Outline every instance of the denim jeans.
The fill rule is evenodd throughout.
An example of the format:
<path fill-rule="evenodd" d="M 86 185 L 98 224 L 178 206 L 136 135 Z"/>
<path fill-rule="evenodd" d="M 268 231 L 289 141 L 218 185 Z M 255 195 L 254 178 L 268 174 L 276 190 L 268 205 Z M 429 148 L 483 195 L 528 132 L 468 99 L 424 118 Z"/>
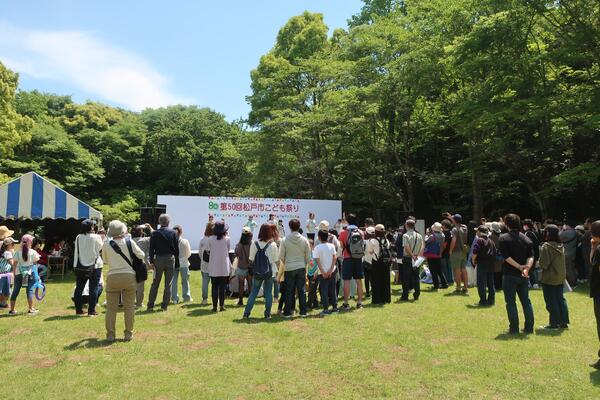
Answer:
<path fill-rule="evenodd" d="M 175 270 L 173 277 L 172 284 L 172 293 L 171 298 L 174 303 L 179 303 L 178 286 L 178 278 L 181 274 L 182 293 L 183 301 L 190 301 L 191 299 L 189 280 L 190 272 L 189 267 L 180 267 L 179 270 Z"/>
<path fill-rule="evenodd" d="M 444 274 L 445 277 L 448 285 L 452 285 L 454 282 L 452 269 L 450 259 L 449 257 L 445 258 L 440 258 L 442 274 Z"/>
<path fill-rule="evenodd" d="M 294 294 L 298 293 L 299 306 L 301 315 L 305 315 L 307 313 L 306 290 L 306 269 L 304 268 L 290 271 L 285 271 L 285 275 L 284 280 L 286 284 L 285 291 L 285 296 L 284 315 L 291 316 L 292 310 Z"/>
<path fill-rule="evenodd" d="M 273 283 L 273 298 L 277 299 L 279 297 L 280 291 L 280 285 L 274 278 Z"/>
<path fill-rule="evenodd" d="M 318 279 L 312 279 L 315 278 L 319 278 L 317 277 L 309 277 L 308 303 L 307 306 L 311 309 L 315 309 L 319 307 L 319 304 L 317 296 L 318 285 L 319 283 Z"/>
<path fill-rule="evenodd" d="M 83 273 L 76 271 L 76 286 L 74 296 L 76 311 L 81 312 L 83 308 L 82 294 L 86 283 L 89 281 L 88 288 L 89 297 L 88 304 L 88 314 L 93 313 L 97 304 L 98 296 L 98 287 L 103 269 L 97 268 L 93 272 L 90 278 L 85 277 Z"/>
<path fill-rule="evenodd" d="M 479 263 L 476 268 L 476 272 L 477 288 L 479 296 L 479 304 L 484 305 L 493 305 L 495 302 L 494 272 L 494 265 L 483 265 Z M 487 288 L 487 299 L 486 296 L 486 286 Z"/>
<path fill-rule="evenodd" d="M 265 310 L 264 314 L 266 318 L 271 315 L 271 311 L 273 299 L 273 288 L 274 278 L 270 277 L 265 279 L 258 279 L 255 277 L 253 282 L 252 289 L 245 308 L 244 313 L 245 316 L 249 316 L 253 308 L 256 298 L 257 297 L 261 287 L 264 285 L 263 291 L 265 299 Z"/>
<path fill-rule="evenodd" d="M 202 272 L 202 300 L 207 300 L 208 298 L 208 292 L 210 280 L 210 277 L 208 272 Z"/>
<path fill-rule="evenodd" d="M 506 303 L 506 308 L 509 321 L 509 331 L 515 333 L 519 331 L 519 317 L 516 302 L 516 296 L 518 296 L 522 306 L 525 319 L 525 324 L 524 329 L 529 332 L 533 331 L 534 323 L 534 314 L 532 305 L 529 296 L 528 279 L 523 277 L 510 275 L 503 275 L 502 285 Z"/>
<path fill-rule="evenodd" d="M 13 290 L 12 294 L 10 298 L 11 301 L 16 301 L 17 298 L 23 285 L 23 275 L 20 274 L 15 276 Z M 34 288 L 33 290 L 34 281 L 33 277 L 29 275 L 27 282 L 26 291 L 28 300 L 34 298 Z"/>
<path fill-rule="evenodd" d="M 556 326 L 566 325 L 570 323 L 567 304 L 563 292 L 563 284 L 557 285 L 552 285 L 542 284 L 543 293 L 547 311 L 549 312 L 549 325 Z"/>
<path fill-rule="evenodd" d="M 323 310 L 328 310 L 330 304 L 335 310 L 337 307 L 336 282 L 336 274 L 333 274 L 332 276 L 326 279 L 322 276 L 318 276 L 320 289 L 322 306 L 323 306 Z"/>

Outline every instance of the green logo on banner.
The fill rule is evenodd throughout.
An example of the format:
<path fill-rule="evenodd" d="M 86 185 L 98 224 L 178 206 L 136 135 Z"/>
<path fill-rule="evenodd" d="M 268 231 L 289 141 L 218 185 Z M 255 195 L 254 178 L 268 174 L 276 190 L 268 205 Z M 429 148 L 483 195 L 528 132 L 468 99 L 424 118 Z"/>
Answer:
<path fill-rule="evenodd" d="M 218 210 L 219 208 L 219 207 L 218 203 L 215 203 L 211 201 L 210 203 L 209 201 L 209 209 L 212 210 Z"/>

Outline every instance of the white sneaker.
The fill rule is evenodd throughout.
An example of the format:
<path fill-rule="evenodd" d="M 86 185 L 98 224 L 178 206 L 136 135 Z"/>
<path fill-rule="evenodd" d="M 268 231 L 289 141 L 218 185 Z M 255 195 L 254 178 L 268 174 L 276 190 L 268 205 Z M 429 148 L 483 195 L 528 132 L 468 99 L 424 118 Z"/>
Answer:
<path fill-rule="evenodd" d="M 207 299 L 203 299 L 205 300 L 202 300 L 201 305 L 208 305 L 208 303 Z"/>

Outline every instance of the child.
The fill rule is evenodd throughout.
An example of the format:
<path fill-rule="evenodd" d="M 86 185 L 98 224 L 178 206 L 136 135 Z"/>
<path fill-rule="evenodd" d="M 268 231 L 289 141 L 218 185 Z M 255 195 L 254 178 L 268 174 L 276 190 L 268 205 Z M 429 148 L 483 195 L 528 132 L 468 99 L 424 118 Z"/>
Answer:
<path fill-rule="evenodd" d="M 2 241 L 0 252 L 0 274 L 12 273 L 15 264 L 13 250 L 15 241 L 12 237 L 8 237 Z M 7 301 L 10 294 L 10 283 L 8 277 L 4 277 L 0 279 L 0 308 L 8 308 Z"/>
<path fill-rule="evenodd" d="M 319 280 L 323 310 L 320 315 L 328 315 L 338 310 L 337 305 L 337 297 L 335 293 L 335 282 L 337 262 L 337 251 L 334 245 L 328 242 L 329 233 L 325 230 L 319 230 L 318 236 L 321 243 L 314 248 L 313 252 L 313 256 L 316 261 L 320 273 Z M 331 312 L 329 309 L 330 301 L 332 308 Z"/>
<path fill-rule="evenodd" d="M 32 268 L 34 268 L 39 260 L 39 254 L 32 248 L 32 244 L 34 237 L 28 234 L 22 237 L 21 242 L 21 249 L 14 255 L 15 263 L 13 269 L 13 273 L 15 277 L 14 288 L 11 297 L 9 315 L 15 315 L 18 313 L 15 309 L 16 301 L 22 286 L 26 285 L 26 291 L 29 310 L 28 312 L 30 315 L 35 314 L 39 311 L 33 307 L 34 290 L 33 289 L 34 280 L 32 274 Z"/>
<path fill-rule="evenodd" d="M 318 279 L 318 266 L 315 258 L 313 257 L 309 263 L 307 267 L 308 285 L 308 303 L 307 305 L 308 309 L 315 309 L 319 307 L 319 303 L 317 299 Z M 310 249 L 311 247 L 311 253 L 314 249 L 314 241 L 311 239 L 309 239 Z"/>

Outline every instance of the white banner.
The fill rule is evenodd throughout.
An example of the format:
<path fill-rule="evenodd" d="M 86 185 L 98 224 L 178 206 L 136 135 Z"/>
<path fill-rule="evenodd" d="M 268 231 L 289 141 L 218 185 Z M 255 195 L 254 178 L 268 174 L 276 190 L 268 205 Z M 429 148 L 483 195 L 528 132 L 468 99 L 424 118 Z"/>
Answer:
<path fill-rule="evenodd" d="M 314 213 L 317 225 L 321 220 L 328 220 L 332 229 L 342 214 L 342 202 L 335 200 L 312 200 L 290 199 L 259 198 L 215 197 L 189 196 L 178 196 L 158 195 L 156 204 L 163 204 L 167 206 L 167 212 L 171 217 L 171 226 L 180 225 L 184 232 L 184 236 L 189 240 L 193 251 L 197 251 L 207 223 L 211 215 L 215 221 L 224 220 L 229 227 L 229 233 L 233 247 L 239 240 L 242 229 L 251 214 L 258 225 L 254 232 L 256 238 L 260 225 L 267 222 L 270 214 L 274 214 L 277 220 L 283 220 L 283 225 L 286 233 L 290 232 L 288 224 L 291 219 L 299 219 L 303 230 L 306 236 L 306 223 L 310 212 Z"/>

